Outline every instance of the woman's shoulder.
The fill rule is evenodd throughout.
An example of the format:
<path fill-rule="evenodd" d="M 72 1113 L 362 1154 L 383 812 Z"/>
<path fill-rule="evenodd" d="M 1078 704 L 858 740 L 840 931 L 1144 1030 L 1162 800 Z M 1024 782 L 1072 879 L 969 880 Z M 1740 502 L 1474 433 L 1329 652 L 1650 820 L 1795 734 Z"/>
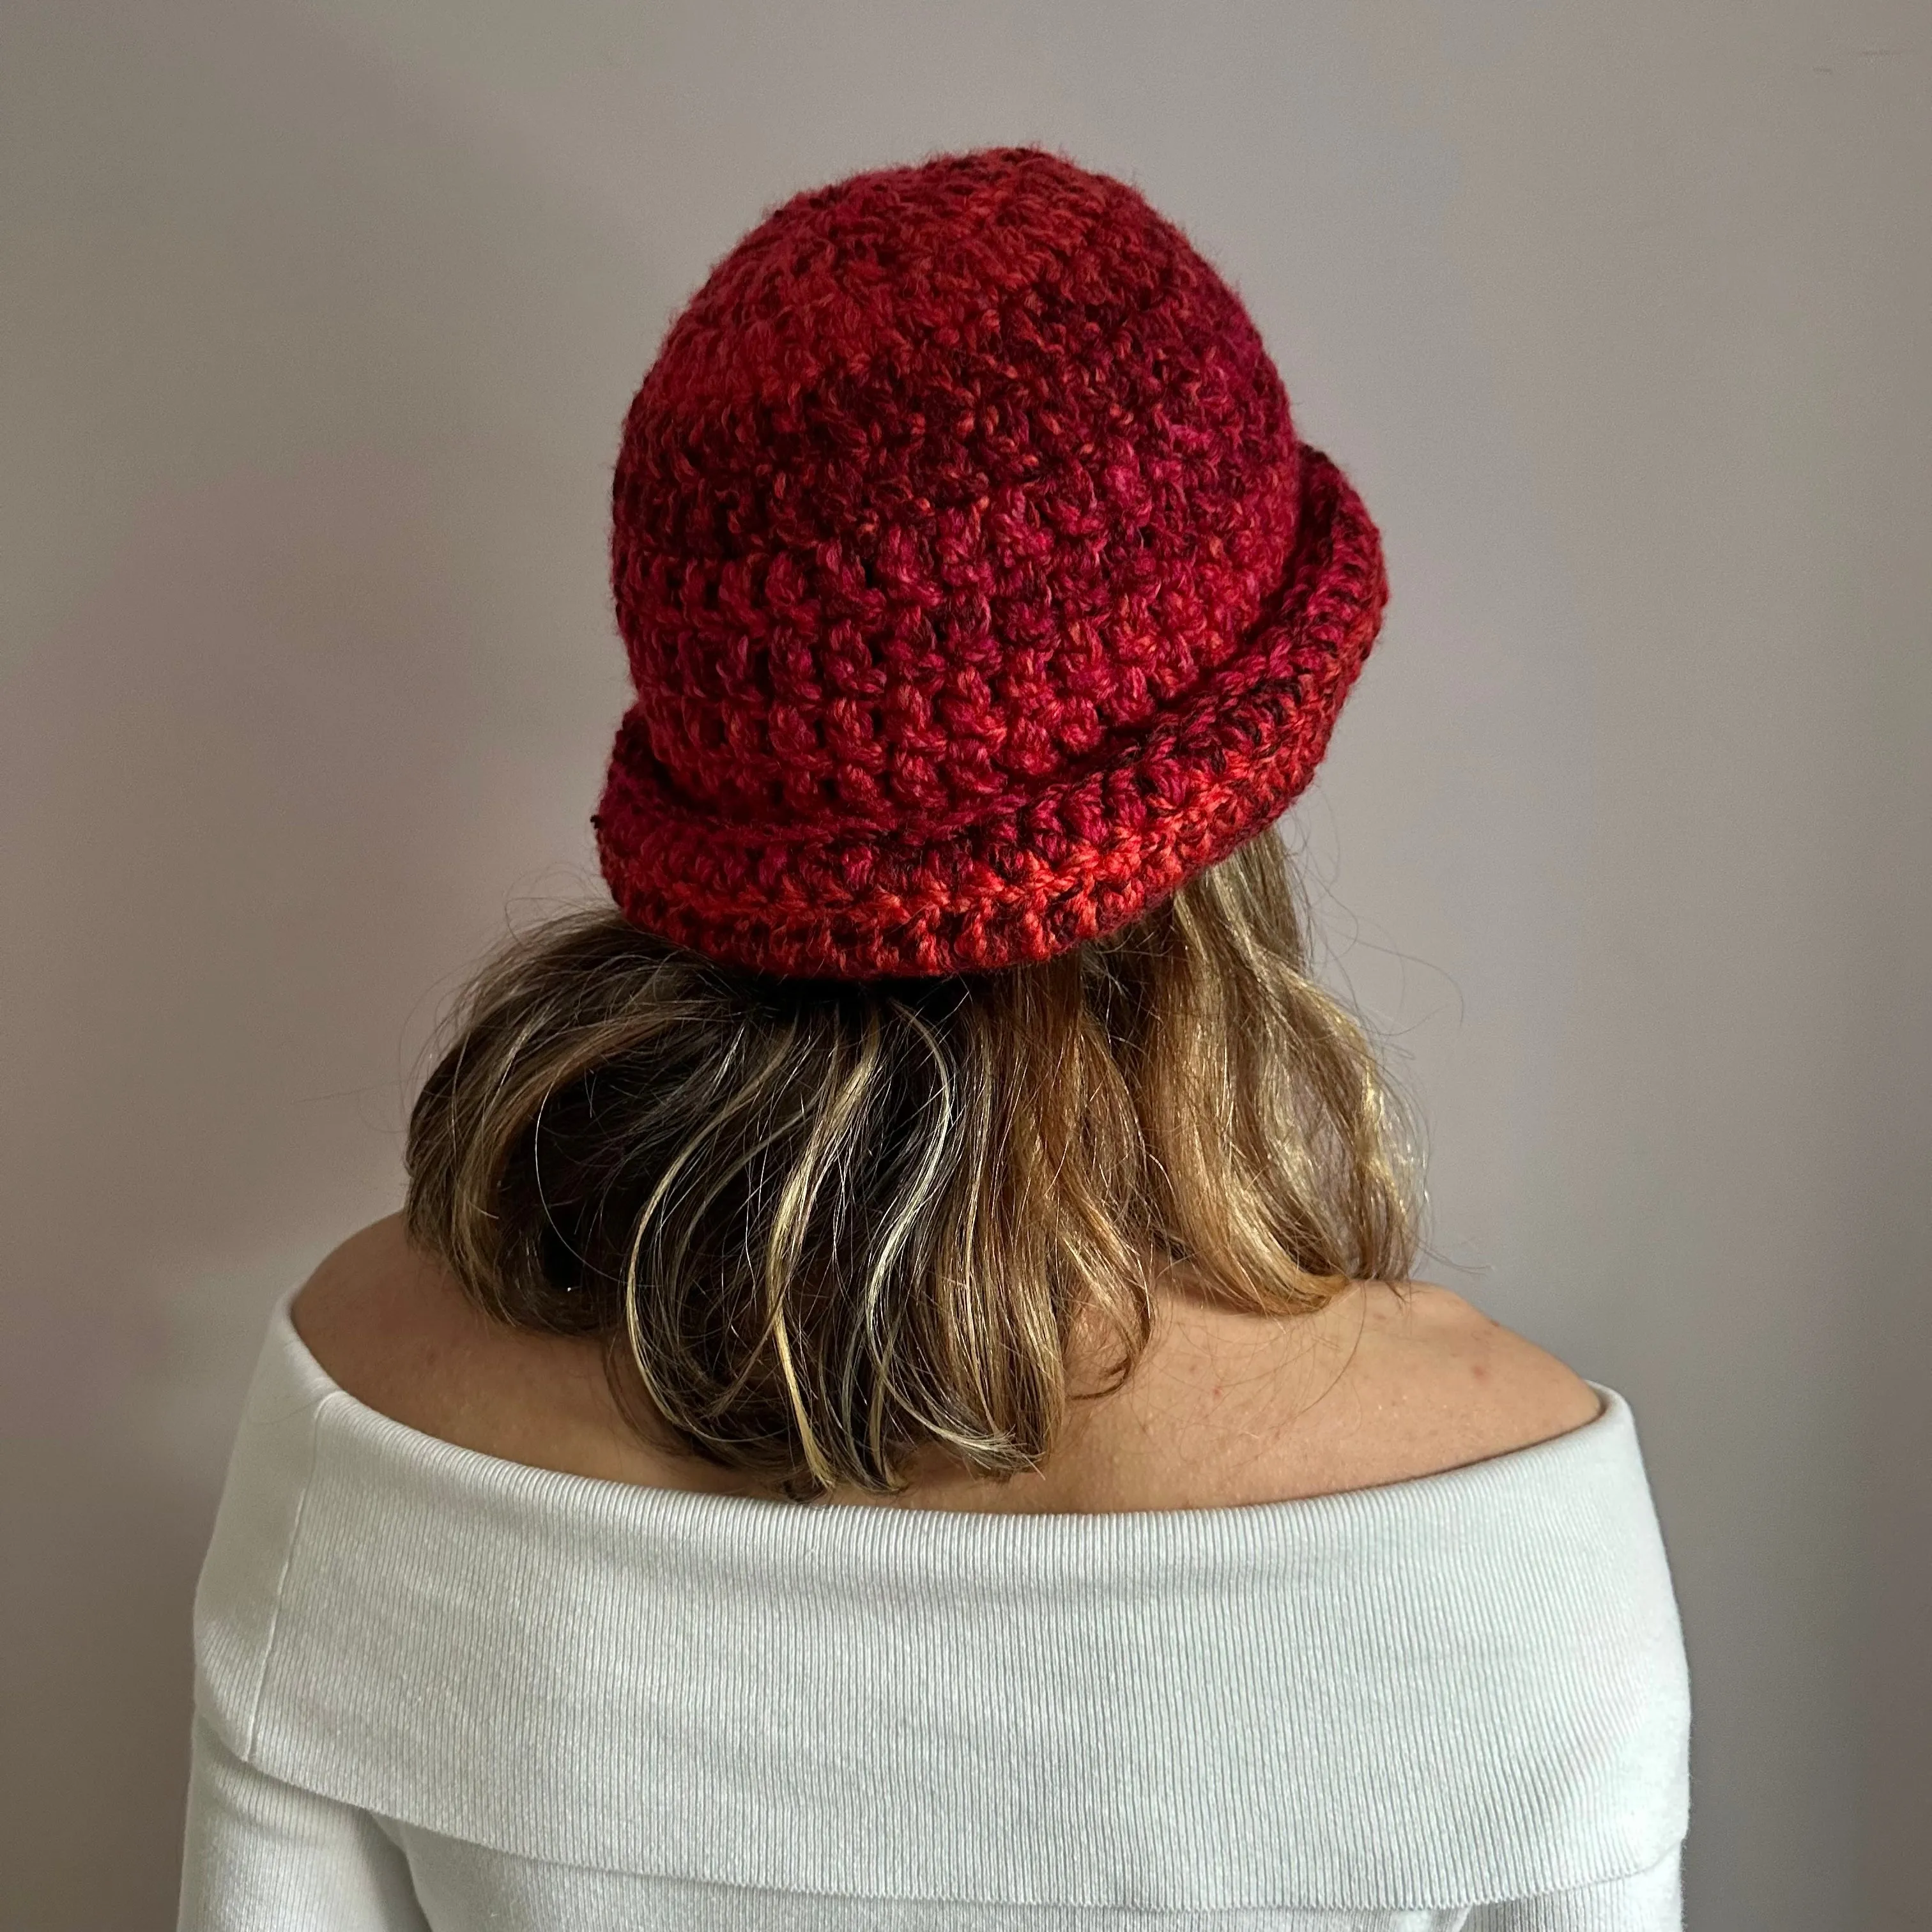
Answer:
<path fill-rule="evenodd" d="M 1357 1393 L 1369 1413 L 1385 1415 L 1407 1447 L 1403 1453 L 1443 1467 L 1524 1448 L 1583 1426 L 1601 1414 L 1603 1402 L 1596 1388 L 1557 1355 L 1502 1323 L 1456 1292 L 1437 1283 L 1416 1282 L 1396 1286 L 1364 1283 L 1364 1331 L 1373 1336 L 1374 1356 Z"/>
<path fill-rule="evenodd" d="M 1001 1484 L 946 1473 L 914 1484 L 902 1503 L 955 1508 L 1052 1511 L 1192 1508 L 1288 1499 L 1418 1478 L 1530 1446 L 1587 1424 L 1601 1412 L 1598 1391 L 1559 1359 L 1444 1286 L 1357 1282 L 1316 1316 L 1286 1321 L 1237 1314 L 1182 1294 L 1163 1303 L 1153 1342 L 1119 1394 L 1076 1409 L 1064 1450 L 1049 1466 Z M 749 1494 L 733 1474 L 644 1442 L 631 1427 L 612 1391 L 598 1342 L 515 1331 L 482 1311 L 441 1262 L 413 1246 L 396 1214 L 358 1231 L 327 1256 L 293 1299 L 290 1316 L 302 1342 L 332 1382 L 364 1406 L 427 1435 L 513 1462 L 655 1486 Z"/>
<path fill-rule="evenodd" d="M 1156 1442 L 1164 1426 L 1185 1453 L 1167 1455 L 1169 1472 L 1142 1471 L 1142 1485 L 1182 1506 L 1283 1500 L 1402 1481 L 1492 1458 L 1564 1435 L 1596 1419 L 1604 1406 L 1596 1389 L 1556 1355 L 1502 1324 L 1450 1288 L 1427 1281 L 1355 1282 L 1316 1315 L 1286 1321 L 1238 1314 L 1189 1300 L 1177 1302 L 1127 1396 L 1142 1442 Z"/>
<path fill-rule="evenodd" d="M 634 1436 L 609 1390 L 602 1346 L 595 1341 L 520 1331 L 488 1315 L 441 1262 L 411 1244 L 399 1212 L 359 1229 L 327 1255 L 290 1302 L 290 1318 L 307 1350 L 334 1384 L 365 1406 L 424 1434 L 500 1459 L 566 1473 L 633 1482 L 662 1481 L 661 1456 Z"/>
<path fill-rule="evenodd" d="M 605 1430 L 598 1350 L 500 1329 L 440 1268 L 412 1252 L 394 1217 L 354 1235 L 316 1269 L 291 1310 L 311 1364 L 279 1322 L 254 1436 L 226 1498 L 196 1606 L 197 1701 L 226 1748 L 278 1780 L 516 1856 L 620 1872 L 655 1871 L 666 1836 L 722 1844 L 771 1790 L 806 1794 L 784 1838 L 712 1882 L 778 1887 L 788 1845 L 845 1846 L 850 1859 L 812 1868 L 814 1888 L 862 1892 L 909 1792 L 992 1791 L 988 1803 L 952 1808 L 958 1832 L 918 1834 L 923 1866 L 901 1882 L 946 1897 L 960 1844 L 1038 1893 L 1083 1844 L 1103 1862 L 1124 1842 L 1177 1848 L 1186 1882 L 1274 1883 L 1282 1862 L 1325 1845 L 1328 1895 L 1505 1897 L 1650 1866 L 1681 1839 L 1687 1798 L 1688 1678 L 1663 1550 L 1624 1415 L 1577 1447 L 1431 1486 L 1374 1487 L 1588 1423 L 1596 1391 L 1446 1288 L 1357 1285 L 1309 1324 L 1253 1321 L 1175 1301 L 1120 1406 L 1023 1501 L 956 1505 L 1026 1514 L 1017 1523 L 859 1508 L 758 1512 L 508 1474 L 407 1442 L 326 1389 L 486 1454 L 673 1490 L 698 1484 L 622 1462 Z M 1117 1520 L 1120 1511 L 1264 1501 L 1334 1488 L 1364 1491 L 1329 1506 Z M 1089 1765 L 1146 1804 L 1094 1833 Z M 1231 1816 L 1267 1823 L 1230 1856 L 1213 1834 Z M 1400 1773 L 1366 1780 L 1367 1809 L 1334 1807 L 1369 1764 Z"/>

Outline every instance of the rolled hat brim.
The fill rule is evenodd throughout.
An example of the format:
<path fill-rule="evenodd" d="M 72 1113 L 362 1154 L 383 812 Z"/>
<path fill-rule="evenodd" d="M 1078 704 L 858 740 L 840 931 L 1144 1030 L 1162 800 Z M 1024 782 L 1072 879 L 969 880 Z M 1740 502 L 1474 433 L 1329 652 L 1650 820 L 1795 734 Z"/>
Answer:
<path fill-rule="evenodd" d="M 1297 541 L 1282 584 L 1234 651 L 1192 688 L 1134 730 L 1117 734 L 1019 800 L 890 822 L 845 818 L 752 823 L 729 820 L 680 796 L 650 746 L 649 716 L 635 703 L 620 724 L 593 825 L 600 865 L 614 900 L 631 923 L 715 959 L 783 976 L 866 980 L 998 969 L 1041 961 L 1128 923 L 1270 824 L 1306 787 L 1325 752 L 1337 716 L 1377 635 L 1389 592 L 1378 531 L 1349 481 L 1323 453 L 1304 443 Z"/>

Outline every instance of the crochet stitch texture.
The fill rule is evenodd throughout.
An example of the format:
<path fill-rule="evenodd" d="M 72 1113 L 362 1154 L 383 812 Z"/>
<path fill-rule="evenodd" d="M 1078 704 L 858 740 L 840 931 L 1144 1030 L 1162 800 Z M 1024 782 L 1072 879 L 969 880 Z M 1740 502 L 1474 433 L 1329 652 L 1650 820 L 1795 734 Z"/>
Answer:
<path fill-rule="evenodd" d="M 854 980 L 990 969 L 1041 960 L 1127 922 L 1271 823 L 1310 781 L 1378 630 L 1388 592 L 1376 526 L 1336 464 L 1295 436 L 1286 389 L 1240 299 L 1181 232 L 1129 185 L 1039 149 L 1008 147 L 859 174 L 779 206 L 728 253 L 671 326 L 627 416 L 613 487 L 612 584 L 636 697 L 619 728 L 594 825 L 604 879 L 633 923 L 716 959 L 776 974 Z"/>

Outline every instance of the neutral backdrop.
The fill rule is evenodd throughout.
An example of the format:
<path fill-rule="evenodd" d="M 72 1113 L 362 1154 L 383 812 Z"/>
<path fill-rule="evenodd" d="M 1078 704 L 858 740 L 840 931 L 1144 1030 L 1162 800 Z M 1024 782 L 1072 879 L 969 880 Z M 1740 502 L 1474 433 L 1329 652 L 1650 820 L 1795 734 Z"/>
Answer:
<path fill-rule="evenodd" d="M 1275 351 L 1305 435 L 1343 464 L 1384 528 L 1394 591 L 1385 630 L 1315 789 L 1288 819 L 1328 937 L 1324 969 L 1378 1028 L 1431 1137 L 1432 1275 L 1628 1396 L 1636 1414 L 1685 1617 L 1696 1696 L 1688 1918 L 1694 1932 L 1876 1932 L 1923 1924 L 1922 1849 L 1932 1816 L 1932 1406 L 1928 533 L 1932 517 L 1932 11 L 1862 0 L 1727 4 L 647 5 L 638 0 L 7 0 L 0 39 L 4 871 L 5 1580 L 0 1914 L 10 1932 L 132 1932 L 172 1922 L 189 1710 L 188 1605 L 242 1394 L 269 1304 L 346 1234 L 399 1204 L 400 1131 L 429 1029 L 463 972 L 511 922 L 600 892 L 587 823 L 626 688 L 604 583 L 606 490 L 619 421 L 674 307 L 769 204 L 853 169 L 988 142 L 1037 140 L 1136 181 L 1237 283 Z"/>

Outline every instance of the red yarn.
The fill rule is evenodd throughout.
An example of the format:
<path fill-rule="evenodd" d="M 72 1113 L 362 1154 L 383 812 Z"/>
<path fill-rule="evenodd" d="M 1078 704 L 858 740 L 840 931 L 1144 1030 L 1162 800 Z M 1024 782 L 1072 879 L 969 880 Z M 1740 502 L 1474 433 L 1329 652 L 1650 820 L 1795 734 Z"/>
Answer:
<path fill-rule="evenodd" d="M 1378 628 L 1388 593 L 1377 530 L 1336 465 L 1294 436 L 1286 390 L 1239 298 L 1182 235 L 1130 187 L 1038 149 L 1005 148 L 858 175 L 787 202 L 736 244 L 674 322 L 628 412 L 614 484 L 613 586 L 637 697 L 620 726 L 595 826 L 604 876 L 628 920 L 704 955 L 774 974 L 849 979 L 932 975 L 1038 961 L 1126 923 L 1269 824 L 1309 782 Z"/>

